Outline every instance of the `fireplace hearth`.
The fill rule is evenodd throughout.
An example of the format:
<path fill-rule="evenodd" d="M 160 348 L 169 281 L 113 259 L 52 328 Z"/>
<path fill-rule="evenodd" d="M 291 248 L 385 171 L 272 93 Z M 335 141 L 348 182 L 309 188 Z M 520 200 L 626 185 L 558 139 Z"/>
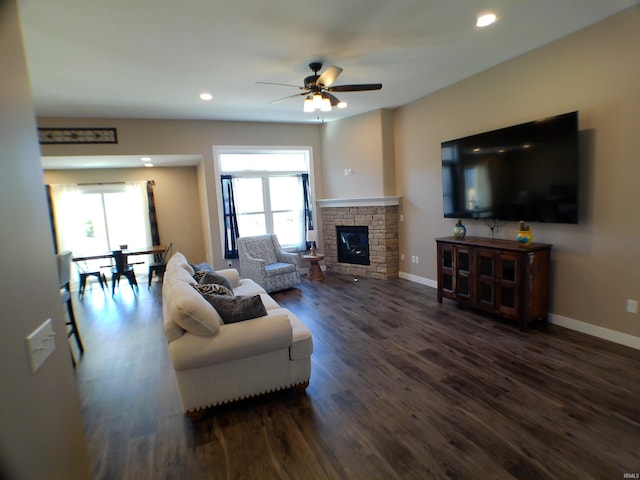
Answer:
<path fill-rule="evenodd" d="M 336 237 L 338 262 L 361 265 L 370 265 L 369 248 L 369 232 L 367 226 L 336 226 Z"/>

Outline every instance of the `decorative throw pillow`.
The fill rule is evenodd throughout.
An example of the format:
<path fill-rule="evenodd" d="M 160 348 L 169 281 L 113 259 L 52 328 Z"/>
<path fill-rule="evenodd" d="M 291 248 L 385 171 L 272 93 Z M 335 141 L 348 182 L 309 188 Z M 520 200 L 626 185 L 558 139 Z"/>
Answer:
<path fill-rule="evenodd" d="M 267 315 L 267 312 L 259 295 L 249 296 L 233 296 L 233 297 L 221 295 L 208 295 L 206 298 L 216 310 L 225 324 L 234 323 Z"/>
<path fill-rule="evenodd" d="M 234 296 L 233 291 L 222 285 L 218 284 L 191 284 L 195 289 L 206 298 L 210 295 L 219 295 Z"/>
<path fill-rule="evenodd" d="M 201 262 L 203 263 L 195 264 L 190 264 L 193 269 L 194 273 L 193 274 L 194 279 L 198 282 L 204 273 L 209 272 L 215 272 L 215 270 L 210 265 L 205 262 Z"/>
<path fill-rule="evenodd" d="M 205 271 L 196 279 L 199 284 L 218 284 L 223 286 L 231 290 L 233 289 L 231 282 L 224 276 L 216 272 Z"/>
<path fill-rule="evenodd" d="M 200 262 L 202 263 L 195 264 L 191 264 L 191 265 L 194 270 L 194 271 L 198 271 L 203 270 L 212 272 L 216 270 L 212 267 L 212 266 L 205 262 Z"/>

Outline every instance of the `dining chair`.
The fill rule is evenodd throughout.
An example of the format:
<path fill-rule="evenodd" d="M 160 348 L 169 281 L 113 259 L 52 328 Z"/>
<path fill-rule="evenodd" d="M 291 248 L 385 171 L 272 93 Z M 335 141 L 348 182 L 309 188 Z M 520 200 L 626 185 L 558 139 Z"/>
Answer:
<path fill-rule="evenodd" d="M 90 267 L 88 262 L 83 261 L 81 262 L 76 262 L 76 266 L 78 270 L 79 276 L 79 285 L 78 296 L 80 297 L 84 295 L 85 290 L 87 281 L 90 277 L 95 276 L 98 280 L 101 287 L 104 293 L 105 285 L 108 290 L 108 284 L 107 279 L 103 272 L 101 267 Z"/>
<path fill-rule="evenodd" d="M 154 262 L 149 264 L 148 275 L 148 288 L 150 288 L 152 281 L 153 274 L 155 273 L 162 279 L 164 275 L 166 268 L 166 264 L 168 260 L 171 255 L 172 246 L 172 242 L 168 244 L 163 253 L 154 255 Z"/>
<path fill-rule="evenodd" d="M 134 294 L 138 291 L 138 286 L 133 265 L 128 263 L 126 255 L 120 250 L 113 250 L 112 252 L 114 261 L 114 265 L 111 270 L 112 274 L 112 296 L 115 295 L 115 290 L 116 284 L 119 284 L 120 276 L 125 276 L 128 280 Z"/>
<path fill-rule="evenodd" d="M 57 261 L 59 286 L 61 298 L 67 307 L 68 319 L 65 323 L 69 327 L 67 334 L 67 338 L 74 336 L 76 343 L 81 354 L 84 353 L 84 348 L 77 325 L 74 313 L 73 308 L 70 290 L 70 281 L 71 263 L 72 251 L 65 251 L 56 255 Z M 75 359 L 72 354 L 72 361 L 75 367 Z"/>

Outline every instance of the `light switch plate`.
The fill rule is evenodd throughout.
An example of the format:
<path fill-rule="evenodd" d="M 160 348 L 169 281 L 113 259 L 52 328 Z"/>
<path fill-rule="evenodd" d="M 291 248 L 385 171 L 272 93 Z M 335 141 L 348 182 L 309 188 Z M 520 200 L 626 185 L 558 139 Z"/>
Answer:
<path fill-rule="evenodd" d="M 30 364 L 32 373 L 35 373 L 55 349 L 55 332 L 53 331 L 52 320 L 49 318 L 25 339 L 29 356 Z"/>

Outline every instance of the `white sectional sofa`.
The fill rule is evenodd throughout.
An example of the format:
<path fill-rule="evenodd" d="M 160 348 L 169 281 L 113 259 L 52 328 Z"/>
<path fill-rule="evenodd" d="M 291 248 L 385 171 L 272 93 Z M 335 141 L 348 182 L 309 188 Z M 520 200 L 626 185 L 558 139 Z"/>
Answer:
<path fill-rule="evenodd" d="M 194 278 L 194 268 L 181 252 L 176 252 L 168 262 L 163 282 L 163 321 L 170 359 L 174 370 L 181 403 L 184 413 L 196 420 L 206 408 L 276 390 L 295 387 L 302 391 L 309 385 L 313 344 L 311 334 L 307 326 L 290 311 L 281 307 L 252 279 L 240 279 L 237 270 L 230 269 L 215 271 L 230 281 L 235 300 L 243 302 L 259 294 L 266 315 L 232 323 L 224 323 L 218 310 L 192 284 L 198 283 Z"/>

